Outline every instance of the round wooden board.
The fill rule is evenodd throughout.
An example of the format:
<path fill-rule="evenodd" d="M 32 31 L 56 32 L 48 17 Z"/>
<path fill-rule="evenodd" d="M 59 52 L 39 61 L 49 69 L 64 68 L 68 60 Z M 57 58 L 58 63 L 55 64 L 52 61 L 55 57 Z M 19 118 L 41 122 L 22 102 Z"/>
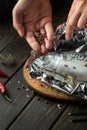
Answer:
<path fill-rule="evenodd" d="M 68 101 L 81 102 L 79 103 L 85 102 L 85 100 L 72 96 L 69 95 L 65 93 L 61 92 L 61 91 L 51 87 L 45 83 L 41 82 L 39 79 L 35 79 L 30 77 L 29 74 L 30 73 L 28 69 L 26 69 L 27 63 L 28 62 L 26 62 L 23 69 L 23 74 L 25 79 L 29 85 L 30 86 L 39 93 L 47 97 L 50 97 L 55 99 L 59 99 L 63 100 Z"/>

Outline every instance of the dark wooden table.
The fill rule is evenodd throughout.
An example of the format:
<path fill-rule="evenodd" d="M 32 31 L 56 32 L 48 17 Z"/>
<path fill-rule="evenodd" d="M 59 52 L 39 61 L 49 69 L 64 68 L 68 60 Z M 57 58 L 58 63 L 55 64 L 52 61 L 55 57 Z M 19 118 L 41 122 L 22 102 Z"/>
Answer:
<path fill-rule="evenodd" d="M 23 67 L 25 62 L 29 56 L 31 50 L 29 46 L 24 39 L 20 38 L 17 33 L 13 28 L 11 23 L 9 22 L 5 22 L 1 24 L 0 25 L 0 54 L 4 55 L 10 53 L 15 57 L 16 62 L 17 63 L 12 66 L 7 66 L 0 64 L 0 69 L 6 72 L 10 77 L 9 79 L 5 79 L 1 77 L 0 76 L 0 81 L 3 81 L 6 85 L 9 93 L 13 102 L 11 103 L 10 103 L 0 95 L 0 130 L 86 130 L 87 128 L 87 123 L 86 121 L 82 122 L 72 122 L 69 120 L 73 119 L 82 118 L 87 118 L 87 116 L 75 116 L 73 117 L 68 115 L 68 113 L 73 112 L 87 112 L 87 105 L 85 104 L 79 104 L 70 102 L 66 102 L 58 100 L 53 100 L 42 96 L 37 93 L 34 92 L 26 83 L 23 76 Z M 58 19 L 54 17 L 54 26 L 55 28 L 58 23 Z M 16 89 L 19 87 L 21 89 Z"/>

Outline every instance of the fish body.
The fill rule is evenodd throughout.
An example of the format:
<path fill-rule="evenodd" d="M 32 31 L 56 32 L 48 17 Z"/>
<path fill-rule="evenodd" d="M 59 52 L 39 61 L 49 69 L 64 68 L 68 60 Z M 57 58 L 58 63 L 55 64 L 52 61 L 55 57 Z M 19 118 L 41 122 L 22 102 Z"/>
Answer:
<path fill-rule="evenodd" d="M 87 62 L 86 57 L 87 57 L 86 53 L 85 56 L 80 53 L 73 53 L 75 52 L 69 53 L 71 52 L 59 53 L 51 52 L 38 58 L 33 61 L 35 62 L 31 65 L 35 66 L 36 70 L 41 72 L 41 71 L 49 75 L 55 76 L 54 77 L 54 78 L 59 80 L 59 79 L 63 81 L 65 81 L 65 78 L 63 78 L 69 76 L 72 77 L 74 79 L 76 76 L 77 80 L 83 81 L 87 81 Z M 60 75 L 60 79 L 59 77 Z"/>
<path fill-rule="evenodd" d="M 61 53 L 54 52 L 50 52 L 35 59 L 31 66 L 30 64 L 31 78 L 32 76 L 32 72 L 33 72 L 35 76 L 36 74 L 36 78 L 38 78 L 54 87 L 67 93 L 70 94 L 77 93 L 75 92 L 77 88 L 80 88 L 80 91 L 82 91 L 83 87 L 82 85 L 85 85 L 84 90 L 85 89 L 86 91 L 85 87 L 87 87 L 87 52 L 83 53 L 77 53 L 74 51 L 68 52 L 59 52 Z"/>

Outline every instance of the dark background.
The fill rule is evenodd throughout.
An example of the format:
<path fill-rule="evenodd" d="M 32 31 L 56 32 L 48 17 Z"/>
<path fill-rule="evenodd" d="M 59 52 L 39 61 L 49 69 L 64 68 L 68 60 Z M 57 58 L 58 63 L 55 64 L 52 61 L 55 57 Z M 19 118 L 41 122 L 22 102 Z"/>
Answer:
<path fill-rule="evenodd" d="M 0 21 L 2 21 L 8 18 L 12 18 L 12 10 L 17 1 L 18 0 L 0 0 Z M 70 8 L 72 1 L 73 0 L 50 0 L 51 2 L 53 13 L 53 14 L 56 13 L 62 13 L 60 12 L 64 13 L 62 12 L 68 12 Z"/>

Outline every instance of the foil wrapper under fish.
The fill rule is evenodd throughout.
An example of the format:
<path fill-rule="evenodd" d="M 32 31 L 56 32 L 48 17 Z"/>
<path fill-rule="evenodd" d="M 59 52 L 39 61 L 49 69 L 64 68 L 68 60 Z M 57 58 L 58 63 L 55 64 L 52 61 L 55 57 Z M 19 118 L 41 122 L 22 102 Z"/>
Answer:
<path fill-rule="evenodd" d="M 53 44 L 55 49 L 37 58 L 35 58 L 32 64 L 28 65 L 27 66 L 30 72 L 30 76 L 33 78 L 36 78 L 41 80 L 41 81 L 46 83 L 50 85 L 50 87 L 53 87 L 57 89 L 70 95 L 71 95 L 87 100 L 87 28 L 84 28 L 80 30 L 74 30 L 74 34 L 72 39 L 69 41 L 65 40 L 65 37 L 66 25 L 64 22 L 62 25 L 58 26 L 54 34 Z"/>

